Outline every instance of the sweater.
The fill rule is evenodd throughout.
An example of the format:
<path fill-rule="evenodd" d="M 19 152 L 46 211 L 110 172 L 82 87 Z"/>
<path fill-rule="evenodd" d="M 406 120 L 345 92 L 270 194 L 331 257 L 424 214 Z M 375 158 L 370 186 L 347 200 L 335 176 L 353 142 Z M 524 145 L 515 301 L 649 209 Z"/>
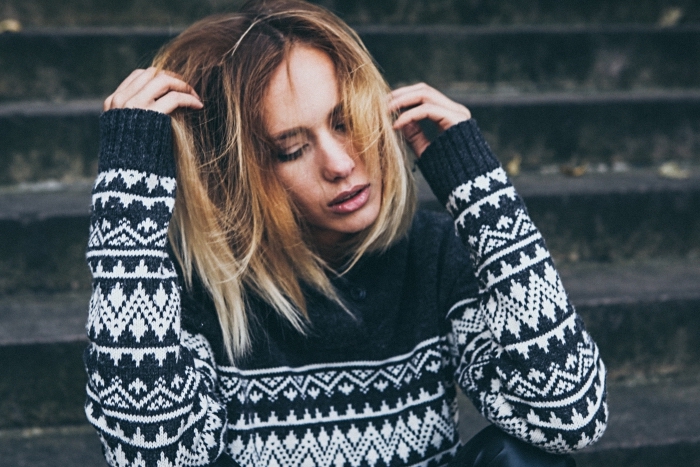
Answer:
<path fill-rule="evenodd" d="M 305 288 L 309 317 L 309 332 L 300 335 L 262 301 L 254 298 L 249 302 L 253 339 L 251 356 L 232 362 L 225 355 L 219 324 L 210 299 L 200 286 L 185 291 L 168 246 L 167 231 L 174 205 L 176 186 L 169 116 L 145 110 L 123 109 L 102 114 L 99 173 L 94 185 L 87 259 L 94 281 L 86 330 L 90 341 L 84 357 L 88 376 L 86 414 L 102 441 L 105 457 L 111 466 L 239 465 L 244 466 L 346 466 L 445 465 L 459 448 L 455 396 L 457 384 L 486 418 L 508 433 L 549 452 L 564 454 L 591 444 L 603 434 L 607 419 L 605 369 L 596 347 L 566 295 L 541 236 L 472 118 L 447 130 L 428 147 L 417 164 L 449 214 L 418 212 L 406 237 L 382 253 L 367 254 L 346 274 L 332 280 L 348 311 L 310 288 Z"/>

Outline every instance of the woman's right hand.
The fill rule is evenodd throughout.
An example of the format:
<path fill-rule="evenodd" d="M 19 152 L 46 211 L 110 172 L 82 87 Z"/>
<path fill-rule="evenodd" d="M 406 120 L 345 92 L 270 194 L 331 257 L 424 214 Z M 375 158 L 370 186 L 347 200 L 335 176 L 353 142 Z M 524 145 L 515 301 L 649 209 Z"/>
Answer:
<path fill-rule="evenodd" d="M 137 108 L 169 114 L 178 108 L 183 107 L 195 109 L 201 109 L 203 105 L 199 97 L 192 87 L 177 76 L 178 75 L 152 67 L 147 69 L 138 69 L 132 72 L 104 102 L 103 111 L 122 108 Z"/>

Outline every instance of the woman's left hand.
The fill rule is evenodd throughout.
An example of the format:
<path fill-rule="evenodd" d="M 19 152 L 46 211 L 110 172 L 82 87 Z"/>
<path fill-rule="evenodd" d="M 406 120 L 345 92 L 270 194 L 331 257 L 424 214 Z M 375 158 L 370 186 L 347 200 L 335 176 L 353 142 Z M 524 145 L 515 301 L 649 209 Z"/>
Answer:
<path fill-rule="evenodd" d="M 399 88 L 391 92 L 389 96 L 389 108 L 391 112 L 401 112 L 394 124 L 394 129 L 401 130 L 418 158 L 429 145 L 430 142 L 417 122 L 426 119 L 433 121 L 438 127 L 440 131 L 444 131 L 456 124 L 471 119 L 471 113 L 466 107 L 453 101 L 440 92 L 424 83 Z"/>

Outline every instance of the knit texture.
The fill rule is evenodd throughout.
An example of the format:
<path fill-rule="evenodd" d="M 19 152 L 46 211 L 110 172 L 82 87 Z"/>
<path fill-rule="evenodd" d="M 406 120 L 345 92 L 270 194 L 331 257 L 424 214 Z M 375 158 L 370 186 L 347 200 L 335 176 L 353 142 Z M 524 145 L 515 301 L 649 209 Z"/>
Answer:
<path fill-rule="evenodd" d="M 94 278 L 87 330 L 91 342 L 84 356 L 88 375 L 86 414 L 99 433 L 108 463 L 114 466 L 208 465 L 230 459 L 242 466 L 324 466 L 445 465 L 459 447 L 454 383 L 458 383 L 482 414 L 505 431 L 547 451 L 561 453 L 581 448 L 600 438 L 606 425 L 605 370 L 597 349 L 568 300 L 542 240 L 515 191 L 472 120 L 444 132 L 422 155 L 419 167 L 452 216 L 419 212 L 407 237 L 382 254 L 367 255 L 346 275 L 333 281 L 351 314 L 312 290 L 306 290 L 311 328 L 307 335 L 298 334 L 262 301 L 252 298 L 249 312 L 256 317 L 251 357 L 234 363 L 227 361 L 213 307 L 201 287 L 182 292 L 179 274 L 168 252 L 167 230 L 174 204 L 175 186 L 168 117 L 151 112 L 120 110 L 103 113 L 100 173 L 95 183 L 87 259 Z"/>

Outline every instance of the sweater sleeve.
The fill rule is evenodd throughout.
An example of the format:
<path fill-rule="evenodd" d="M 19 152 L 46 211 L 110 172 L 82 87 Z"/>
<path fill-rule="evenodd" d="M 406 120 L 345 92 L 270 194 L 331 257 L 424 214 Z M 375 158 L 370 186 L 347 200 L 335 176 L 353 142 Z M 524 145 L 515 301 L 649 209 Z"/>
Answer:
<path fill-rule="evenodd" d="M 457 233 L 469 251 L 480 291 L 475 296 L 453 296 L 447 317 L 451 328 L 456 381 L 484 416 L 507 432 L 549 452 L 563 453 L 582 448 L 598 439 L 606 428 L 607 416 L 605 370 L 596 345 L 569 301 L 540 234 L 532 222 L 523 203 L 482 136 L 475 121 L 470 119 L 447 130 L 422 154 L 418 164 L 435 194 L 453 216 Z"/>
<path fill-rule="evenodd" d="M 133 110 L 111 110 L 100 117 L 101 143 L 98 176 L 94 184 L 87 260 L 93 279 L 93 289 L 86 328 L 90 342 L 84 357 L 88 377 L 86 416 L 98 431 L 108 463 L 113 466 L 182 466 L 207 465 L 222 453 L 226 423 L 226 413 L 216 394 L 217 381 L 211 348 L 201 335 L 188 333 L 180 328 L 180 287 L 177 274 L 167 249 L 167 231 L 175 200 L 175 170 L 172 152 L 170 117 L 156 112 Z"/>

